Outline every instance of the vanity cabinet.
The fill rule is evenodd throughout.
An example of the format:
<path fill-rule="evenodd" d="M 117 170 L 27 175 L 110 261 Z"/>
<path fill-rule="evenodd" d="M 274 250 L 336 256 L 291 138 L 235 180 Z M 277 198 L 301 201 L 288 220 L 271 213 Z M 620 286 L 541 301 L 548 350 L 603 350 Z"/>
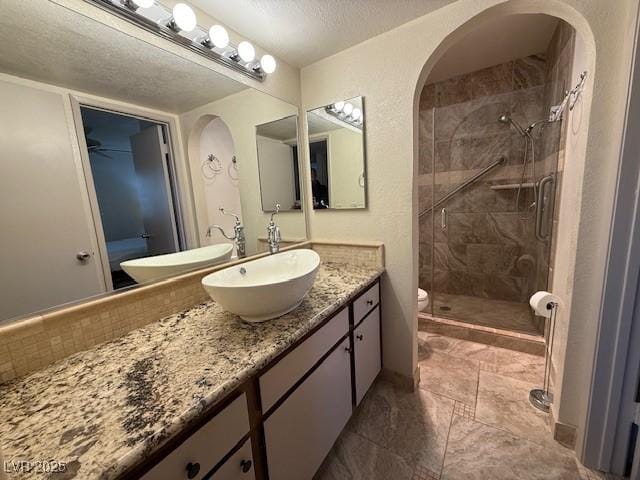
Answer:
<path fill-rule="evenodd" d="M 270 480 L 288 480 L 311 479 L 349 419 L 352 413 L 352 401 L 349 339 L 345 339 L 332 352 L 273 413 L 264 422 L 267 461 Z"/>
<path fill-rule="evenodd" d="M 226 399 L 233 398 L 201 427 L 175 447 L 143 476 L 144 480 L 185 479 L 214 480 L 311 480 L 353 413 L 353 408 L 359 404 L 381 370 L 379 281 L 377 280 L 349 304 L 332 315 L 264 367 Z"/>
<path fill-rule="evenodd" d="M 380 309 L 377 305 L 361 322 L 354 330 L 355 400 L 356 405 L 359 405 L 364 396 L 381 370 L 380 316 Z"/>

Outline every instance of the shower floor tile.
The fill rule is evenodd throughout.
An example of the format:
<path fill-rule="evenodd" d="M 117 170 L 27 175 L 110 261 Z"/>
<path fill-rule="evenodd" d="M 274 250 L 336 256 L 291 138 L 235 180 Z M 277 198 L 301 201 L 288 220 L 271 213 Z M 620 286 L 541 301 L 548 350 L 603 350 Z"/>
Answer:
<path fill-rule="evenodd" d="M 473 296 L 436 293 L 432 294 L 433 300 L 433 315 L 440 317 L 462 321 L 488 327 L 536 335 L 541 335 L 542 333 L 531 317 L 529 304 L 524 303 L 496 300 Z"/>

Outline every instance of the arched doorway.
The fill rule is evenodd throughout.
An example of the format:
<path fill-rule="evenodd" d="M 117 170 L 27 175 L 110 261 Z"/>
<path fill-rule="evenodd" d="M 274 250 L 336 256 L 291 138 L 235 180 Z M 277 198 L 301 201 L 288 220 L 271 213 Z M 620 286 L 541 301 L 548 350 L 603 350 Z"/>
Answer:
<path fill-rule="evenodd" d="M 586 403 L 576 397 L 571 378 L 577 360 L 568 353 L 571 331 L 572 275 L 576 265 L 576 234 L 578 227 L 595 61 L 595 43 L 589 26 L 579 14 L 561 2 L 528 2 L 515 0 L 489 8 L 448 35 L 425 63 L 414 99 L 415 176 L 418 204 L 415 209 L 419 214 L 431 209 L 418 224 L 417 241 L 420 251 L 416 274 L 419 286 L 431 293 L 430 317 L 442 316 L 449 320 L 463 320 L 463 327 L 478 326 L 493 330 L 505 325 L 495 325 L 495 311 L 502 309 L 507 324 L 519 313 L 508 308 L 519 305 L 522 318 L 503 329 L 515 332 L 515 338 L 544 333 L 544 324 L 531 323 L 522 331 L 529 312 L 526 302 L 533 291 L 549 289 L 557 291 L 566 302 L 558 321 L 559 333 L 552 361 L 555 421 L 578 430 L 578 450 L 581 442 L 580 435 L 586 413 Z M 487 57 L 458 49 L 458 62 L 465 58 L 474 69 L 457 71 L 447 54 L 491 22 L 517 23 L 514 17 L 523 15 L 554 17 L 575 33 L 571 64 L 563 68 L 565 87 L 544 91 L 544 83 L 550 83 L 561 68 L 543 70 L 547 80 L 541 84 L 523 86 L 513 64 L 518 60 L 523 68 L 534 54 L 507 57 L 490 65 L 473 64 L 477 59 Z M 550 108 L 563 99 L 563 90 L 577 85 L 581 71 L 587 71 L 589 76 L 572 113 L 567 109 L 563 122 L 545 129 L 552 138 L 534 138 L 528 146 L 546 154 L 540 159 L 524 161 L 524 152 L 513 147 L 514 138 L 526 143 L 523 133 L 530 124 L 540 121 L 535 129 L 545 125 Z M 546 243 L 537 238 L 538 209 L 532 206 L 539 198 L 540 181 L 547 176 L 554 177 L 555 191 L 545 193 L 555 201 L 547 221 L 550 226 Z M 526 104 L 503 96 L 521 96 L 529 87 L 543 92 L 540 101 Z M 504 155 L 506 162 L 486 172 L 467 186 L 462 186 Z M 511 62 L 510 86 L 501 81 L 500 73 Z M 522 42 L 528 35 L 512 35 L 512 41 Z M 500 96 L 499 101 L 483 103 L 481 99 Z M 510 223 L 505 217 L 529 216 Z M 539 166 L 537 173 L 522 168 Z M 474 41 L 493 41 L 480 35 Z M 458 315 L 446 314 L 456 309 Z M 446 196 L 461 187 L 452 197 Z M 456 116 L 456 109 L 464 111 Z M 508 114 L 500 123 L 500 116 Z"/>

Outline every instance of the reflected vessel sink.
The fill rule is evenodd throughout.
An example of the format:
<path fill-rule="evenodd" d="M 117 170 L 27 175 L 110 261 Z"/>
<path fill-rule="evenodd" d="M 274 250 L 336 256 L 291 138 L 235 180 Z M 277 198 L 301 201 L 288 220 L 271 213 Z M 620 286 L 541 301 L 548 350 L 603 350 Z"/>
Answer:
<path fill-rule="evenodd" d="M 320 265 L 320 257 L 315 251 L 307 249 L 297 249 L 264 257 L 212 273 L 202 279 L 202 285 L 213 300 L 217 302 L 227 311 L 235 314 L 249 322 L 260 322 L 281 316 L 296 308 L 312 288 Z"/>
<path fill-rule="evenodd" d="M 124 271 L 138 283 L 143 283 L 180 274 L 188 271 L 215 265 L 227 261 L 231 258 L 233 247 L 231 244 L 218 244 L 174 253 L 136 259 L 130 260 L 120 263 Z"/>

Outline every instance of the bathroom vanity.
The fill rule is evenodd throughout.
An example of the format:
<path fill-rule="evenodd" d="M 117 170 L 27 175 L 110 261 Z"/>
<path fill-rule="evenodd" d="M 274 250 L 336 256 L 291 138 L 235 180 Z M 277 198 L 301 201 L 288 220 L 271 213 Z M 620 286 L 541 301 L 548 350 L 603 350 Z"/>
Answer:
<path fill-rule="evenodd" d="M 135 469 L 135 473 L 142 472 L 158 461 L 142 478 L 148 480 L 209 478 L 219 480 L 268 478 L 272 480 L 311 479 L 349 419 L 355 406 L 359 403 L 381 369 L 379 282 L 375 281 L 347 305 L 328 317 L 279 355 L 203 416 L 202 423 L 176 438 Z"/>
<path fill-rule="evenodd" d="M 0 387 L 0 407 L 11 420 L 0 427 L 6 457 L 51 458 L 66 464 L 67 478 L 222 479 L 311 479 L 381 369 L 380 314 L 380 269 L 324 261 L 312 291 L 298 308 L 283 317 L 260 324 L 247 324 L 210 301 L 136 330 L 118 339 L 76 354 L 49 367 Z"/>

